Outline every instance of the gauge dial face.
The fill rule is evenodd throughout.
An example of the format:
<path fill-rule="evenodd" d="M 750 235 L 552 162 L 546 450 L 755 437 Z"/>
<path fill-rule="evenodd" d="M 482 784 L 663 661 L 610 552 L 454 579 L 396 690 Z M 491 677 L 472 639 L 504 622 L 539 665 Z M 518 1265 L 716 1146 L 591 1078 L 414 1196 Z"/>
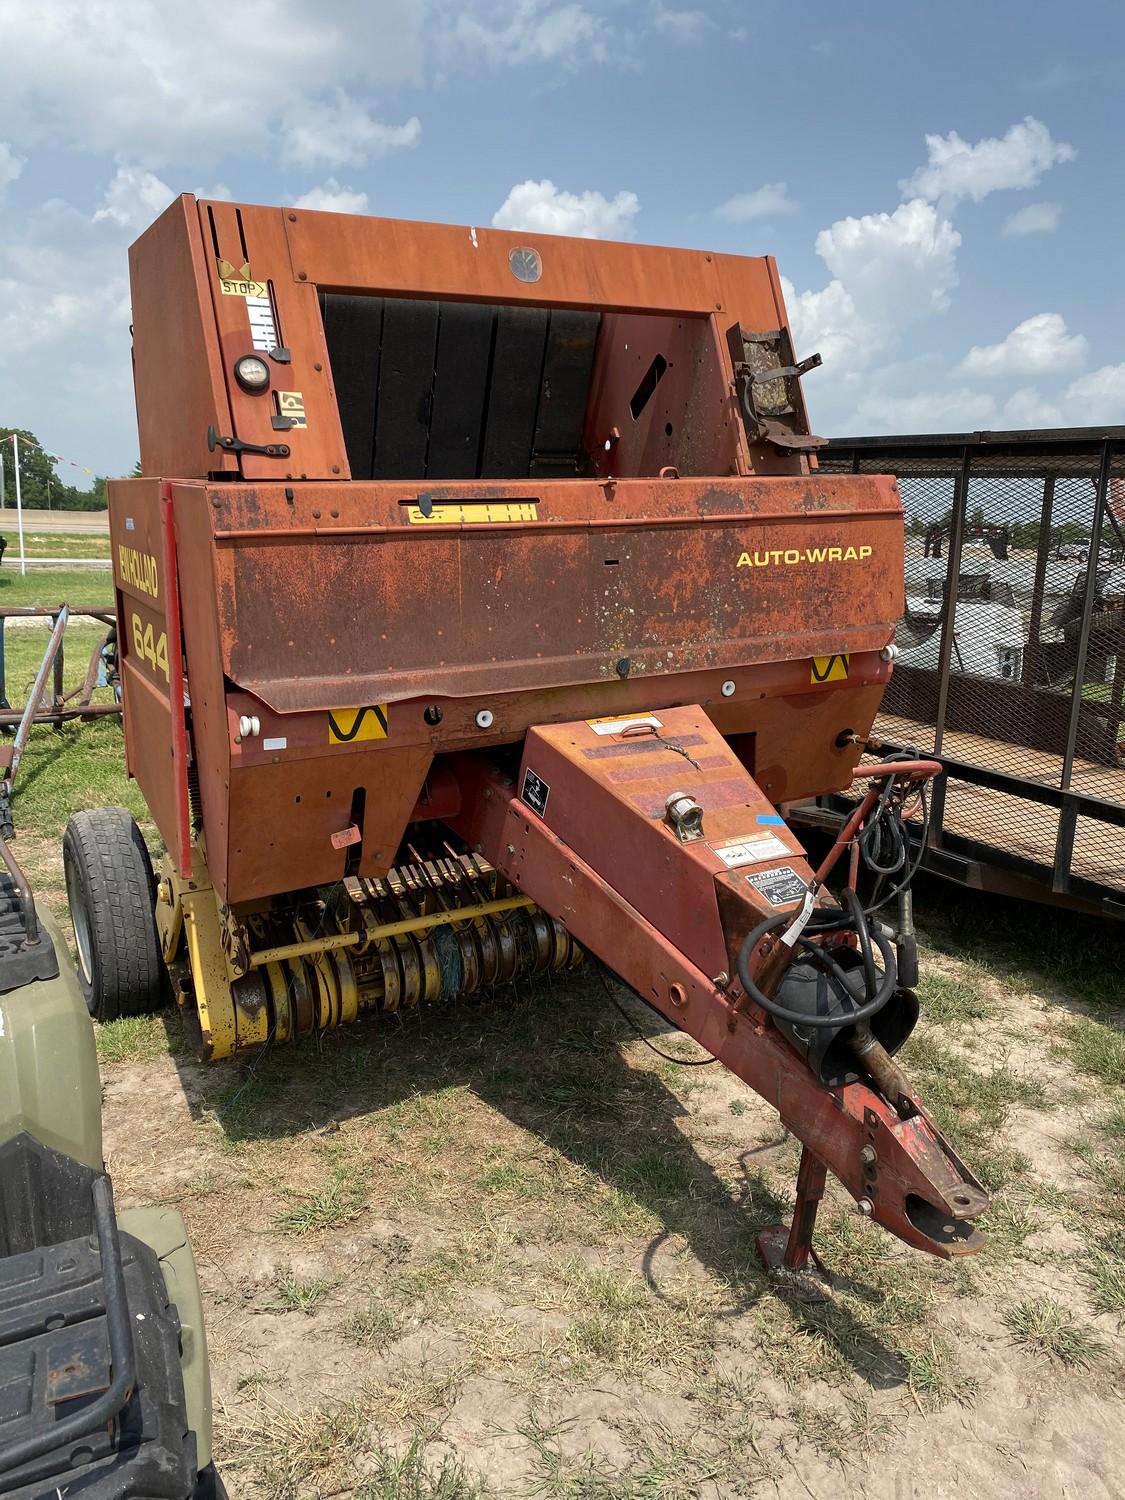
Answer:
<path fill-rule="evenodd" d="M 540 255 L 535 249 L 528 247 L 517 247 L 509 253 L 509 266 L 516 279 L 524 283 L 535 283 L 540 279 L 542 272 L 542 264 Z"/>

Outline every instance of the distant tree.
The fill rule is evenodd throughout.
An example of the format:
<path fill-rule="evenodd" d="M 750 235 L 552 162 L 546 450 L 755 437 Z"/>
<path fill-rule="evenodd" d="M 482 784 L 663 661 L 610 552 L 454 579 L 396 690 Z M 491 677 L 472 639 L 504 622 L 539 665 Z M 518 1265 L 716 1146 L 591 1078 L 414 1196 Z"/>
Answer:
<path fill-rule="evenodd" d="M 105 479 L 96 479 L 92 490 L 84 491 L 62 481 L 57 474 L 55 458 L 43 450 L 34 434 L 27 429 L 9 428 L 0 424 L 0 434 L 5 437 L 14 430 L 19 440 L 21 502 L 25 509 L 43 509 L 88 511 L 105 509 Z M 15 502 L 15 488 L 12 459 L 14 446 L 6 440 L 2 445 L 5 467 L 5 505 L 12 507 Z"/>

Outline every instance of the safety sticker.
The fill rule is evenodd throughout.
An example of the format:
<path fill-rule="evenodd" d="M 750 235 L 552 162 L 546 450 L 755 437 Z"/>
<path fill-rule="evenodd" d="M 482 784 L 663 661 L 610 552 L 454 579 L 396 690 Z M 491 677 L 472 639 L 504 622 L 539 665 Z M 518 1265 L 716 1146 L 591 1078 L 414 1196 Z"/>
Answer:
<path fill-rule="evenodd" d="M 307 424 L 303 393 L 298 391 L 276 391 L 278 415 L 289 419 L 291 427 L 307 428 Z"/>
<path fill-rule="evenodd" d="M 849 674 L 849 654 L 839 653 L 830 656 L 812 657 L 809 682 L 816 684 L 847 679 Z"/>
<path fill-rule="evenodd" d="M 219 286 L 222 294 L 242 297 L 263 299 L 268 297 L 268 288 L 266 283 L 236 277 L 228 278 L 220 277 Z"/>
<path fill-rule="evenodd" d="M 655 715 L 643 713 L 626 717 L 589 719 L 586 722 L 596 735 L 612 735 L 619 734 L 632 727 L 647 726 L 657 729 L 663 728 L 662 722 Z"/>
<path fill-rule="evenodd" d="M 359 843 L 362 837 L 360 829 L 357 825 L 353 824 L 346 828 L 330 835 L 330 841 L 333 847 L 338 850 Z"/>
<path fill-rule="evenodd" d="M 711 845 L 712 850 L 729 869 L 789 856 L 793 852 L 780 838 L 772 834 L 758 834 L 719 846 Z"/>
<path fill-rule="evenodd" d="M 424 504 L 413 504 L 406 507 L 409 524 L 478 524 L 533 521 L 538 520 L 538 501 L 528 501 L 469 503 L 428 501 Z"/>
<path fill-rule="evenodd" d="M 528 805 L 541 817 L 545 816 L 550 790 L 549 784 L 529 767 L 525 771 L 521 794 L 521 798 Z"/>
<path fill-rule="evenodd" d="M 328 744 L 335 745 L 385 739 L 388 733 L 387 704 L 333 710 L 328 713 Z"/>
<path fill-rule="evenodd" d="M 779 907 L 803 900 L 808 889 L 804 881 L 790 866 L 784 865 L 767 871 L 746 875 L 746 880 L 769 904 Z"/>

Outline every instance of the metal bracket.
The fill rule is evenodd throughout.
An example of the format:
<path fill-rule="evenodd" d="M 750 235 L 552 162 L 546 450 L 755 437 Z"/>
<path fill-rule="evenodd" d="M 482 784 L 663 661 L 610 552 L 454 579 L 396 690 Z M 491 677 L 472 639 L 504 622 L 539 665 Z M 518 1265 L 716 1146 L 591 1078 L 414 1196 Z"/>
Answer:
<path fill-rule="evenodd" d="M 781 328 L 764 332 L 748 332 L 736 323 L 726 332 L 734 373 L 734 383 L 748 438 L 753 443 L 767 443 L 785 453 L 810 453 L 822 447 L 827 441 L 808 432 L 799 382 L 802 375 L 822 364 L 822 357 L 816 353 L 799 362 L 795 360 L 788 328 Z"/>
<path fill-rule="evenodd" d="M 245 452 L 276 458 L 288 458 L 292 454 L 288 444 L 274 444 L 264 445 L 245 442 L 232 436 L 220 435 L 211 424 L 207 430 L 208 449 L 212 452 L 217 448 L 236 454 Z"/>

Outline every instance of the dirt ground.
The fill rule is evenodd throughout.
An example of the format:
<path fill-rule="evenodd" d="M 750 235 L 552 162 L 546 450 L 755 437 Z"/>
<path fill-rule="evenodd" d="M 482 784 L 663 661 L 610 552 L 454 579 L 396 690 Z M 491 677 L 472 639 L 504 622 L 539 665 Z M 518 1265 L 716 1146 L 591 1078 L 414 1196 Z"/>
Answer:
<path fill-rule="evenodd" d="M 1121 1014 L 1074 998 L 1050 976 L 991 970 L 942 941 L 925 950 L 924 1019 L 905 1061 L 995 1195 L 984 1254 L 952 1265 L 907 1250 L 857 1215 L 849 1197 L 831 1185 L 817 1235 L 836 1290 L 822 1307 L 785 1301 L 763 1275 L 753 1250 L 756 1229 L 787 1215 L 799 1149 L 755 1095 L 717 1067 L 679 1067 L 655 1055 L 610 1005 L 596 973 L 510 991 L 489 1002 L 382 1019 L 232 1065 L 200 1066 L 186 1049 L 178 1015 L 103 1029 L 106 1147 L 120 1203 L 167 1200 L 186 1215 L 206 1295 L 219 1457 L 232 1498 L 537 1495 L 601 1500 L 709 1496 L 1119 1500 L 1125 1493 L 1125 1269 L 1121 1261 Z M 631 1001 L 636 1025 L 664 1050 L 688 1058 L 697 1050 Z"/>

